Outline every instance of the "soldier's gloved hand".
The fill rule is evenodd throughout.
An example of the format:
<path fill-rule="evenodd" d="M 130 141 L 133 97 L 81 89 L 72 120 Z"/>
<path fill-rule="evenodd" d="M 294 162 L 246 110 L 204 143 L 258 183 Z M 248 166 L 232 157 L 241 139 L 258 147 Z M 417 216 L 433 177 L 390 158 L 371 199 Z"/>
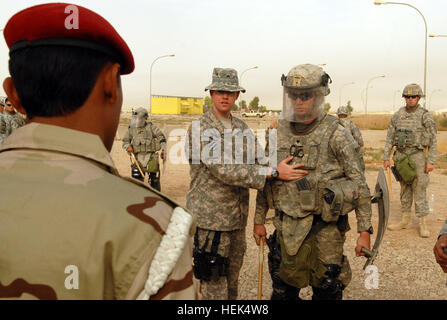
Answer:
<path fill-rule="evenodd" d="M 389 160 L 385 160 L 383 163 L 384 168 L 386 169 L 390 167 L 390 161 Z"/>
<path fill-rule="evenodd" d="M 445 248 L 447 248 L 447 234 L 445 234 L 440 237 L 439 238 L 435 245 L 433 249 L 436 260 L 436 261 L 441 267 L 443 271 L 443 272 L 447 273 L 447 255 L 444 251 Z"/>
<path fill-rule="evenodd" d="M 425 173 L 428 173 L 434 170 L 434 165 L 429 163 L 426 164 Z"/>
<path fill-rule="evenodd" d="M 355 249 L 356 256 L 362 256 L 366 255 L 360 250 L 363 248 L 370 250 L 370 233 L 366 231 L 362 232 L 361 232 L 357 241 L 357 245 Z"/>
<path fill-rule="evenodd" d="M 163 148 L 160 153 L 160 156 L 163 161 L 165 156 L 164 150 Z"/>
<path fill-rule="evenodd" d="M 262 224 L 254 224 L 253 235 L 258 246 L 260 245 L 260 239 L 262 239 L 263 243 L 266 244 L 266 230 L 264 225 Z"/>
<path fill-rule="evenodd" d="M 293 160 L 293 156 L 289 156 L 289 157 L 280 162 L 277 167 L 277 170 L 279 174 L 278 179 L 286 181 L 290 181 L 297 180 L 302 178 L 308 174 L 308 171 L 304 170 L 297 169 L 304 166 L 304 164 L 300 164 L 290 165 L 288 163 Z"/>
<path fill-rule="evenodd" d="M 133 149 L 131 145 L 129 145 L 126 150 L 128 151 L 126 152 L 130 153 L 128 154 L 133 153 Z"/>

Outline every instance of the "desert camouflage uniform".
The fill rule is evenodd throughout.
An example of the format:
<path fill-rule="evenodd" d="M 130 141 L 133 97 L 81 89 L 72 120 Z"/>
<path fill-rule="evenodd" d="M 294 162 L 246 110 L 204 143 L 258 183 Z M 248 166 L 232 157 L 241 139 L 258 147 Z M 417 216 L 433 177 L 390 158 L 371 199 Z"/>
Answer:
<path fill-rule="evenodd" d="M 98 136 L 78 131 L 50 125 L 31 123 L 14 132 L 5 142 L 0 150 L 0 269 L 0 298 L 79 299 L 133 299 L 141 293 L 146 282 L 149 267 L 165 233 L 176 204 L 160 194 L 150 190 L 138 182 L 120 177 L 111 157 Z M 162 287 L 151 299 L 195 299 L 191 262 L 192 238 L 187 236 L 185 247 L 172 272 Z M 68 266 L 77 267 L 79 283 L 78 289 L 70 289 L 72 271 L 65 271 Z"/>
<path fill-rule="evenodd" d="M 408 154 L 416 166 L 416 177 L 411 184 L 400 182 L 401 188 L 400 198 L 401 200 L 401 209 L 403 213 L 410 212 L 413 201 L 415 205 L 415 212 L 417 217 L 423 217 L 428 215 L 428 204 L 426 198 L 426 192 L 429 182 L 429 174 L 425 173 L 426 163 L 434 164 L 437 153 L 437 130 L 435 122 L 433 118 L 427 110 L 418 105 L 417 110 L 409 111 L 406 106 L 401 108 L 393 115 L 388 129 L 385 147 L 384 151 L 383 160 L 389 160 L 393 146 L 397 146 L 399 140 L 398 135 L 398 130 L 411 130 L 412 139 L 405 142 L 405 146 L 397 148 L 393 156 L 394 164 Z M 428 151 L 428 157 L 425 156 L 424 151 L 427 147 Z"/>
<path fill-rule="evenodd" d="M 221 278 L 217 281 L 201 281 L 201 289 L 205 299 L 228 299 L 233 300 L 237 298 L 238 286 L 238 278 L 246 247 L 245 230 L 247 222 L 249 203 L 249 188 L 263 189 L 266 179 L 265 175 L 261 175 L 259 171 L 262 166 L 255 164 L 235 164 L 235 137 L 233 137 L 232 164 L 224 164 L 224 126 L 212 109 L 199 118 L 201 136 L 207 133 L 215 133 L 209 141 L 204 141 L 199 137 L 194 137 L 192 125 L 189 127 L 188 134 L 187 154 L 190 161 L 190 189 L 187 195 L 187 207 L 193 214 L 196 220 L 198 228 L 199 246 L 203 246 L 204 240 L 210 231 L 221 231 L 221 240 L 218 253 L 230 260 L 229 276 Z M 236 136 L 242 135 L 246 131 L 254 139 L 253 135 L 244 122 L 236 117 L 231 116 L 232 129 Z M 215 150 L 221 146 L 221 158 L 208 161 L 200 158 L 200 154 L 209 149 Z M 247 144 L 244 143 L 243 150 L 239 150 L 245 160 L 247 153 Z M 200 143 L 200 151 L 195 150 L 194 143 Z M 200 160 L 193 161 L 198 152 Z M 220 138 L 220 142 L 212 142 Z"/>
<path fill-rule="evenodd" d="M 151 186 L 160 191 L 160 186 L 159 177 L 156 172 L 148 172 L 148 163 L 152 157 L 156 157 L 157 163 L 158 165 L 158 155 L 157 151 L 164 150 L 166 147 L 166 137 L 158 127 L 158 126 L 151 122 L 147 122 L 144 127 L 129 127 L 125 135 L 122 140 L 123 142 L 122 148 L 126 150 L 130 144 L 132 146 L 135 156 L 139 163 L 142 170 L 149 173 Z"/>

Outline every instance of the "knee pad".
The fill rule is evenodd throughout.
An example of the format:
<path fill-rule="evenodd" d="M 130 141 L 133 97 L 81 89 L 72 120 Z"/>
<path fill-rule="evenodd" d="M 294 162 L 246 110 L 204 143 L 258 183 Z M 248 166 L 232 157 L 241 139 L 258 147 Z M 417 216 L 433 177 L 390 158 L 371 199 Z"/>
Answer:
<path fill-rule="evenodd" d="M 136 164 L 135 163 L 131 165 L 131 173 L 132 177 L 139 180 L 144 181 L 144 177 L 141 174 Z"/>
<path fill-rule="evenodd" d="M 341 266 L 334 264 L 324 264 L 327 269 L 325 276 L 318 287 L 313 287 L 313 295 L 312 300 L 342 300 L 342 293 L 345 287 L 338 278 L 340 274 L 341 270 Z"/>

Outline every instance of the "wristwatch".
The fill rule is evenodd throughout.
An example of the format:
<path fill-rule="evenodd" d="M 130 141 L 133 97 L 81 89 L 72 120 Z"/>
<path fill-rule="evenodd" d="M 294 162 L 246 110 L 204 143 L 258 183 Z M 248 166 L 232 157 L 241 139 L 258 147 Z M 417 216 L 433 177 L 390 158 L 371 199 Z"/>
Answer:
<path fill-rule="evenodd" d="M 272 167 L 272 170 L 271 175 L 272 179 L 276 179 L 279 175 L 279 173 L 276 168 L 277 167 Z"/>

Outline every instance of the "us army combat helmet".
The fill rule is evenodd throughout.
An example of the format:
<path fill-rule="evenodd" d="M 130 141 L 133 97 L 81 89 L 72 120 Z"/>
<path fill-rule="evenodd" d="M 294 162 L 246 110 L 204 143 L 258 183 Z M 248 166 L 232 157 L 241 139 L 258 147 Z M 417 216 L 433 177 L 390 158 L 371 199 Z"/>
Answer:
<path fill-rule="evenodd" d="M 131 122 L 131 127 L 135 126 L 136 127 L 144 127 L 146 123 L 146 119 L 148 118 L 148 112 L 145 108 L 139 107 L 141 108 L 137 108 L 133 113 Z M 132 124 L 133 122 L 134 124 L 133 126 Z"/>
<path fill-rule="evenodd" d="M 292 122 L 306 123 L 318 117 L 319 114 L 324 112 L 324 97 L 331 92 L 328 85 L 331 80 L 329 75 L 319 66 L 310 64 L 302 64 L 292 68 L 286 76 L 282 75 L 281 80 L 283 88 L 283 110 L 282 115 L 283 119 Z M 312 101 L 311 105 L 309 101 Z"/>
<path fill-rule="evenodd" d="M 336 114 L 340 116 L 341 115 L 343 115 L 348 116 L 349 114 L 349 110 L 346 106 L 342 106 L 338 108 Z"/>
<path fill-rule="evenodd" d="M 213 71 L 212 76 L 212 83 L 204 89 L 205 91 L 210 90 L 222 91 L 235 92 L 240 91 L 244 92 L 246 91 L 243 87 L 239 86 L 239 82 L 236 70 L 231 68 L 219 68 L 215 67 Z"/>
<path fill-rule="evenodd" d="M 402 93 L 402 97 L 409 96 L 414 96 L 425 97 L 425 96 L 422 89 L 418 84 L 412 83 L 413 84 L 408 84 L 404 89 Z"/>

